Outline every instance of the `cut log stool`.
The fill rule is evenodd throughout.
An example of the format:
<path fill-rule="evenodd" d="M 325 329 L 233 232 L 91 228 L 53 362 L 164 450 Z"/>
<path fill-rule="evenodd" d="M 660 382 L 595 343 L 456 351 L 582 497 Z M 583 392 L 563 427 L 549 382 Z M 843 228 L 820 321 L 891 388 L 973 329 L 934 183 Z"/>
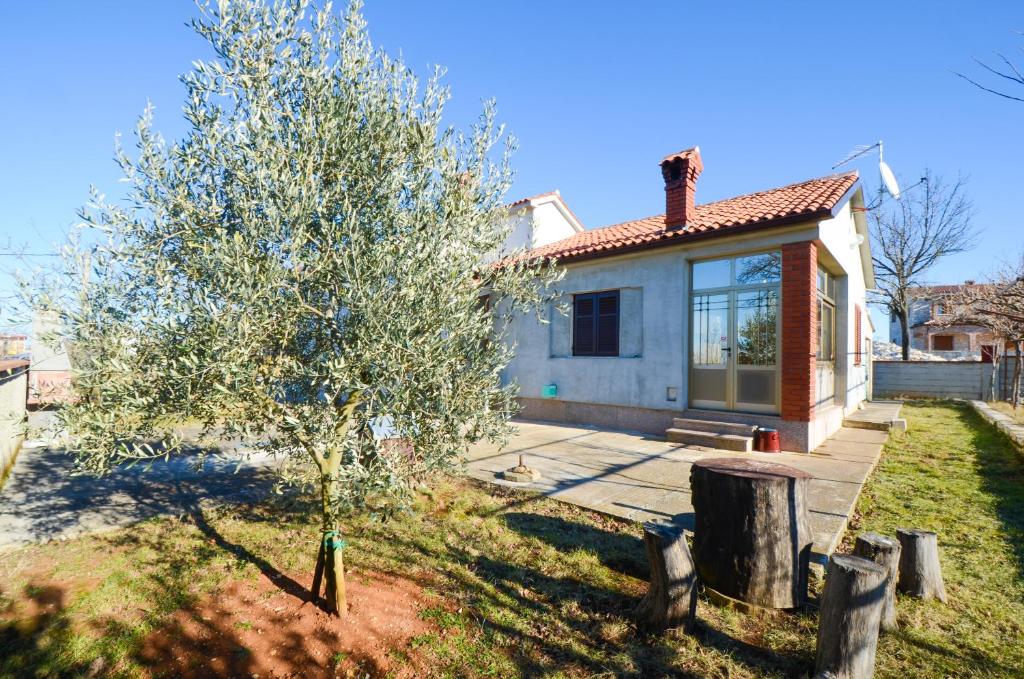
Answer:
<path fill-rule="evenodd" d="M 938 553 L 937 534 L 929 531 L 908 529 L 897 529 L 897 537 L 901 546 L 899 569 L 898 589 L 905 594 L 922 599 L 935 598 L 944 603 L 947 601 Z"/>
<path fill-rule="evenodd" d="M 861 535 L 856 538 L 853 554 L 872 561 L 886 569 L 888 574 L 886 584 L 882 615 L 880 624 L 883 631 L 890 631 L 896 628 L 895 590 L 898 577 L 901 548 L 900 543 L 894 539 L 874 533 L 869 532 Z"/>
<path fill-rule="evenodd" d="M 885 568 L 864 558 L 848 555 L 833 555 L 828 566 L 820 607 L 815 668 L 815 676 L 836 679 L 868 679 L 873 676 L 876 650 L 888 573 Z"/>
<path fill-rule="evenodd" d="M 696 571 L 681 526 L 649 522 L 644 524 L 644 542 L 650 568 L 650 583 L 648 592 L 636 609 L 635 616 L 638 626 L 651 631 L 660 631 L 668 628 L 681 626 L 687 629 L 691 628 L 695 617 L 698 591 Z"/>
<path fill-rule="evenodd" d="M 698 574 L 704 585 L 718 593 L 754 605 L 769 608 L 794 608 L 803 604 L 807 595 L 809 561 L 812 536 L 806 504 L 806 489 L 812 475 L 786 465 L 739 458 L 716 458 L 695 462 L 691 469 L 691 492 L 695 512 L 694 557 Z"/>

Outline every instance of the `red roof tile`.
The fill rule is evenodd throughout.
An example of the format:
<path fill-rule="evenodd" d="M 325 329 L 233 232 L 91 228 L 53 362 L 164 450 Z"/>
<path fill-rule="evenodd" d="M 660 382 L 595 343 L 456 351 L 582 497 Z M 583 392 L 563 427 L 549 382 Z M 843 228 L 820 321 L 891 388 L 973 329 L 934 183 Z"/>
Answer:
<path fill-rule="evenodd" d="M 9 372 L 18 368 L 27 367 L 31 364 L 28 360 L 18 359 L 5 359 L 0 361 L 0 373 Z"/>
<path fill-rule="evenodd" d="M 556 258 L 561 261 L 605 256 L 628 250 L 665 245 L 718 232 L 723 235 L 751 227 L 761 228 L 789 223 L 803 219 L 824 218 L 854 186 L 858 178 L 856 171 L 811 180 L 778 188 L 696 206 L 693 217 L 687 225 L 680 229 L 666 229 L 663 214 L 583 232 L 530 251 L 528 257 Z"/>

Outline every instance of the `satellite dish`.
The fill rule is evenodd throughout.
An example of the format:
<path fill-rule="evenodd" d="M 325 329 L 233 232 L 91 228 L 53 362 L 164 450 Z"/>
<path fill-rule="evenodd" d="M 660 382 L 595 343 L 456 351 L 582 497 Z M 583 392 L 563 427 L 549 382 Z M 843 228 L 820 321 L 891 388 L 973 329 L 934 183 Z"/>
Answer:
<path fill-rule="evenodd" d="M 887 191 L 893 198 L 898 200 L 900 197 L 900 189 L 896 178 L 892 170 L 884 160 L 879 160 L 879 167 L 881 180 Z"/>

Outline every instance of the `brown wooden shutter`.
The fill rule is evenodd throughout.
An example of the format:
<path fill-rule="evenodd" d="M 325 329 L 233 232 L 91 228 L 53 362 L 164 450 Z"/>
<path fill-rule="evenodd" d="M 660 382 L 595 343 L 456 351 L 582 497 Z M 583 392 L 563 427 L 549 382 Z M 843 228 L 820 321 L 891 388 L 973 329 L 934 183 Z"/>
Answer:
<path fill-rule="evenodd" d="M 599 355 L 612 356 L 617 356 L 619 352 L 619 292 L 615 291 L 600 293 L 597 296 L 597 317 L 596 330 L 597 344 L 594 352 Z"/>
<path fill-rule="evenodd" d="M 573 309 L 573 339 L 572 354 L 578 356 L 619 356 L 619 317 L 620 307 L 619 290 L 595 293 L 579 294 L 574 296 Z"/>
<path fill-rule="evenodd" d="M 855 308 L 854 339 L 855 343 L 854 365 L 862 365 L 862 348 L 863 344 L 862 333 L 862 311 L 859 303 Z"/>
<path fill-rule="evenodd" d="M 592 355 L 595 350 L 596 335 L 595 330 L 595 296 L 589 295 L 576 295 L 574 299 L 573 342 L 573 355 Z"/>

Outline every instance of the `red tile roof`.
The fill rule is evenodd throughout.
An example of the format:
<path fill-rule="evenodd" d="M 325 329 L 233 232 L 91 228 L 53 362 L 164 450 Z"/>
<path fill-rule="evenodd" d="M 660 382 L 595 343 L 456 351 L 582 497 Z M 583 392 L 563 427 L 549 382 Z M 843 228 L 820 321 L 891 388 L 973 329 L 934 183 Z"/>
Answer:
<path fill-rule="evenodd" d="M 762 228 L 818 218 L 825 218 L 857 182 L 858 173 L 853 172 L 814 179 L 778 188 L 696 206 L 693 218 L 682 229 L 666 229 L 663 214 L 583 232 L 530 251 L 528 257 L 556 258 L 561 261 L 606 256 L 629 250 L 666 245 L 693 238 L 720 234 L 725 235 L 755 227 Z"/>
<path fill-rule="evenodd" d="M 0 373 L 5 373 L 23 367 L 27 367 L 31 364 L 28 360 L 16 359 L 6 359 L 4 360 L 0 360 Z"/>
<path fill-rule="evenodd" d="M 555 196 L 560 196 L 559 190 L 554 190 L 530 196 L 525 197 L 509 203 L 506 207 L 512 208 L 529 202 L 533 200 Z"/>

